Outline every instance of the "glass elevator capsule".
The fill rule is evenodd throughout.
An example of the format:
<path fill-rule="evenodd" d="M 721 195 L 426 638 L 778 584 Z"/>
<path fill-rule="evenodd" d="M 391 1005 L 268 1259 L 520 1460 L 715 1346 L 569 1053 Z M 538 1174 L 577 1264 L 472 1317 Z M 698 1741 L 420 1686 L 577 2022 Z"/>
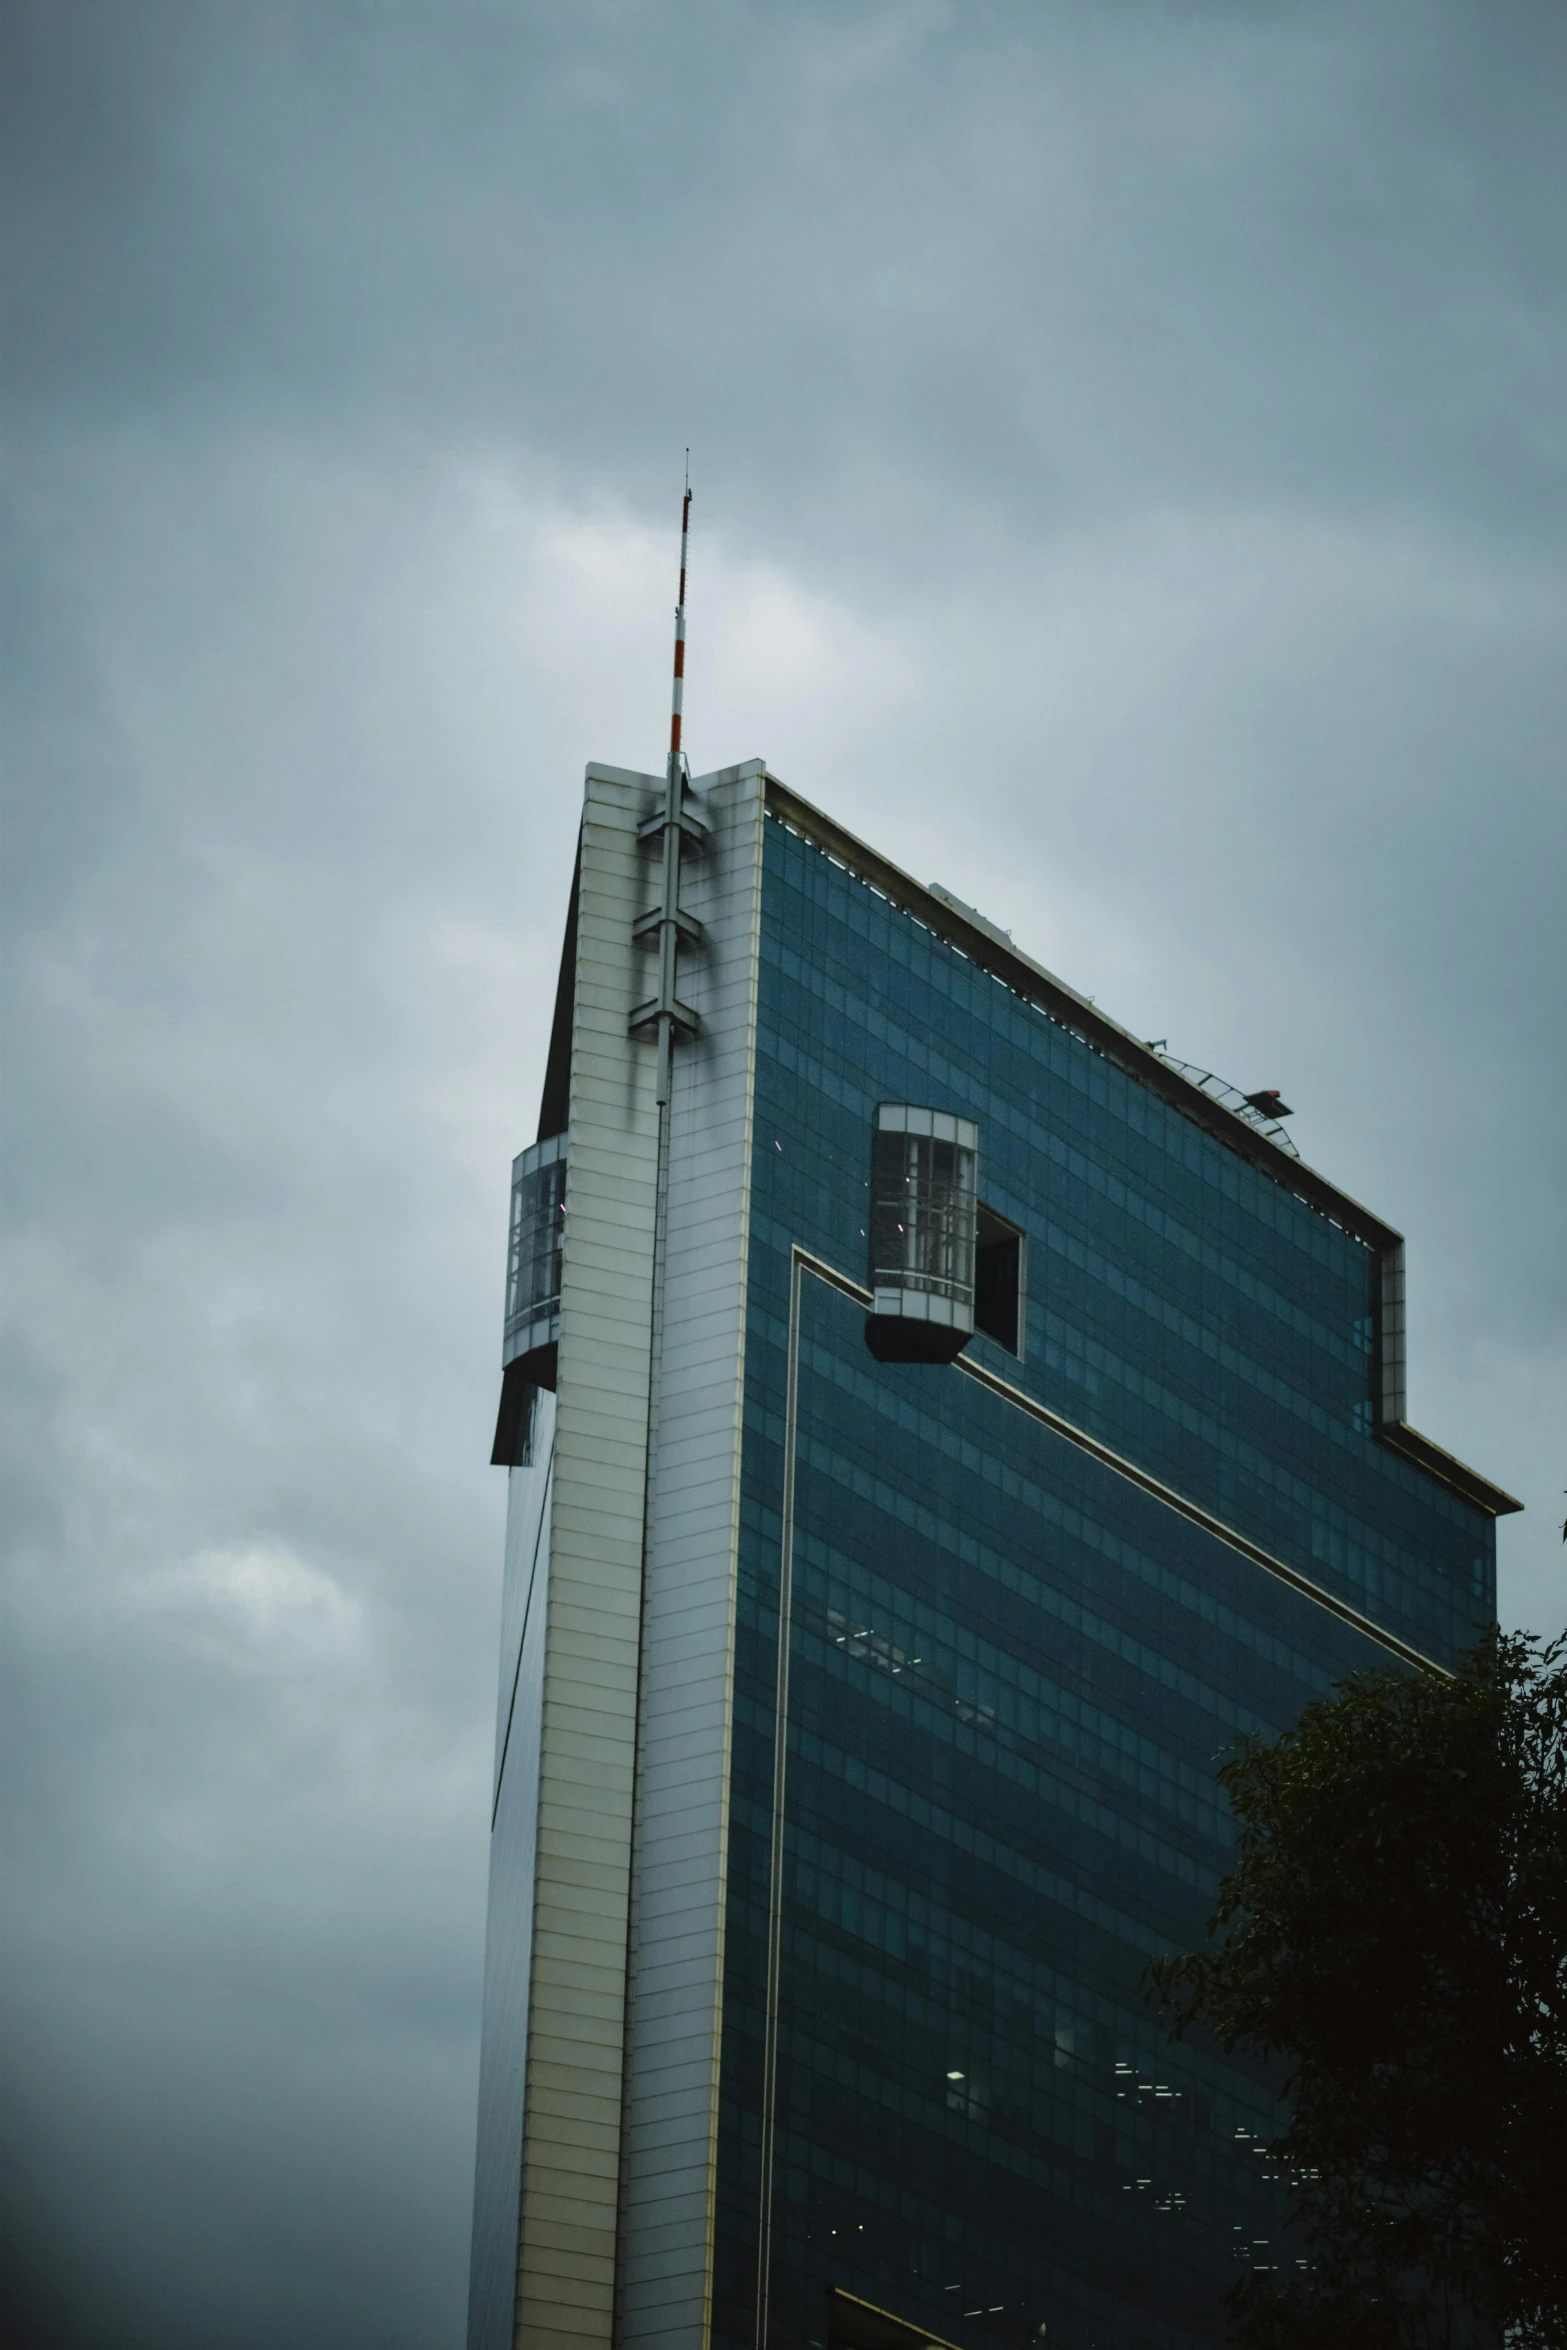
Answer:
<path fill-rule="evenodd" d="M 503 1393 L 491 1461 L 513 1467 L 526 1459 L 533 1390 L 556 1388 L 557 1374 L 568 1137 L 562 1133 L 536 1143 L 513 1160 L 503 1351 Z"/>
<path fill-rule="evenodd" d="M 531 1146 L 513 1161 L 503 1364 L 508 1364 L 558 1340 L 566 1177 L 566 1137 L 563 1133 Z"/>
<path fill-rule="evenodd" d="M 868 1284 L 874 1296 L 865 1334 L 870 1351 L 880 1360 L 946 1362 L 956 1357 L 974 1330 L 978 1128 L 972 1122 L 935 1109 L 898 1104 L 880 1104 L 873 1119 Z"/>

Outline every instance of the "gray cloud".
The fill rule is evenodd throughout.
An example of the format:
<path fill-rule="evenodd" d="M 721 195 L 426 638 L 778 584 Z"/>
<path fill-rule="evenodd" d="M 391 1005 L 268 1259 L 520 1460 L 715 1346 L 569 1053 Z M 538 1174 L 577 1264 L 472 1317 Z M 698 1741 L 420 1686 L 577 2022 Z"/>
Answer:
<path fill-rule="evenodd" d="M 107 5 L 22 0 L 7 13 L 7 1076 L 11 2115 L 19 2293 L 33 2345 L 452 2345 L 462 2328 L 501 1496 L 487 1467 L 507 1155 L 530 1130 L 582 759 L 654 760 L 665 697 L 672 497 L 686 440 L 698 467 L 690 720 L 699 763 L 757 754 L 922 874 L 940 875 L 1130 1023 L 1239 1079 L 1283 1084 L 1307 1155 L 1410 1232 L 1417 1419 L 1531 1502 L 1504 1530 L 1505 1612 L 1547 1627 L 1566 1615 L 1553 1522 L 1567 1420 L 1561 1067 L 1565 555 L 1560 12 L 1523 6 L 891 6 Z"/>

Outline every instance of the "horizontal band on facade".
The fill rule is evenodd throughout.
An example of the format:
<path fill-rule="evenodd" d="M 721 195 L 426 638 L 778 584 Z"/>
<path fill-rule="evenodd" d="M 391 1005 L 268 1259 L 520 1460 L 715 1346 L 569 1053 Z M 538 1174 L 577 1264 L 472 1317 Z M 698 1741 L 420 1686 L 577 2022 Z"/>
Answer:
<path fill-rule="evenodd" d="M 951 1366 L 1171 1509 L 1248 1560 L 1412 1667 L 1442 1678 L 1451 1678 L 1446 1669 L 1413 1645 L 1283 1561 L 1060 1414 L 978 1362 L 959 1355 Z M 869 1312 L 873 1302 L 870 1290 L 796 1243 L 792 1258 L 804 1270 Z"/>

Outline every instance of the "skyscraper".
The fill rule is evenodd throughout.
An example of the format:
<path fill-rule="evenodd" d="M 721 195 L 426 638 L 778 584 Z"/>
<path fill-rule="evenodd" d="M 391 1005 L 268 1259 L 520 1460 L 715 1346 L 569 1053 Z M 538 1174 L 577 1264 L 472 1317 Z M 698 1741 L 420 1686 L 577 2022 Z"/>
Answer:
<path fill-rule="evenodd" d="M 1198 1938 L 1231 1844 L 1214 1770 L 1240 1732 L 1276 1733 L 1339 1678 L 1366 1665 L 1449 1668 L 1494 1616 L 1494 1517 L 1517 1505 L 1406 1424 L 1400 1236 L 1293 1155 L 1276 1094 L 1242 1098 L 1133 1037 L 943 889 L 919 886 L 753 763 L 686 782 L 590 766 L 537 1140 L 516 1159 L 497 1459 L 510 1473 L 469 2350 L 707 2349 L 1214 2350 L 1228 2280 L 1294 2258 L 1262 2148 L 1277 2121 L 1267 2084 L 1243 2064 L 1162 2043 L 1141 1995 L 1147 1959 Z"/>

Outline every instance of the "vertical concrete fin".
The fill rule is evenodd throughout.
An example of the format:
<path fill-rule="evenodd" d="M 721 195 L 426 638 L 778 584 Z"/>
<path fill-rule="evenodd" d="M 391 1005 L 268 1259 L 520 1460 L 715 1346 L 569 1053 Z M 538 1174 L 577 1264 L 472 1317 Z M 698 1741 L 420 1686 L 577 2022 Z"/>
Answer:
<path fill-rule="evenodd" d="M 541 1729 L 515 2331 L 528 2350 L 609 2350 L 613 2326 L 637 1679 L 640 1627 L 658 1117 L 653 1053 L 626 1032 L 639 972 L 632 930 L 646 887 L 637 833 L 657 780 L 589 766 L 583 819 L 570 1061 L 569 1146 Z"/>
<path fill-rule="evenodd" d="M 1398 1426 L 1407 1419 L 1405 1242 L 1398 1237 L 1379 1252 L 1380 1280 L 1378 1343 L 1380 1369 L 1379 1417 L 1382 1424 Z"/>
<path fill-rule="evenodd" d="M 675 1056 L 661 1278 L 654 1446 L 649 1486 L 624 2106 L 623 2193 L 616 2334 L 618 2350 L 703 2350 L 710 2328 L 740 1481 L 744 1351 L 760 949 L 765 770 L 760 760 L 696 781 L 709 841 L 686 886 L 703 942 L 681 966 L 700 1028 Z"/>

